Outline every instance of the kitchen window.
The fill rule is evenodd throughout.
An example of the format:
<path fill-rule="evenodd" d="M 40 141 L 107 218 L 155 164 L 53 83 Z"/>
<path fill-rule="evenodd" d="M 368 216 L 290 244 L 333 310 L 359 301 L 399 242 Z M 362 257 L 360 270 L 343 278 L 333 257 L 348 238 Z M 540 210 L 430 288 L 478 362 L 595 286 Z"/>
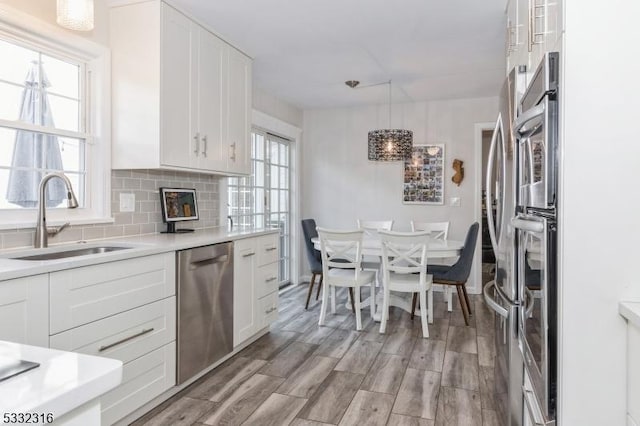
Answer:
<path fill-rule="evenodd" d="M 64 41 L 51 35 L 27 33 L 25 28 L 17 28 L 6 22 L 0 22 L 0 129 L 0 227 L 31 227 L 35 222 L 39 182 L 44 175 L 54 171 L 63 172 L 69 177 L 80 205 L 78 209 L 66 209 L 66 188 L 60 179 L 49 181 L 45 198 L 46 206 L 51 209 L 49 216 L 50 222 L 69 221 L 75 223 L 110 221 L 109 194 L 110 188 L 108 124 L 109 97 L 105 89 L 108 85 L 107 59 L 106 50 L 88 42 L 64 36 Z M 89 49 L 81 49 L 88 43 L 92 44 Z M 77 51 L 73 42 L 80 44 Z"/>
<path fill-rule="evenodd" d="M 229 178 L 228 189 L 229 214 L 235 226 L 260 228 L 264 227 L 280 229 L 279 281 L 281 286 L 290 283 L 291 247 L 291 231 L 290 227 L 291 215 L 290 192 L 290 141 L 280 137 L 261 130 L 253 129 L 251 136 L 251 156 L 252 172 L 250 176 Z"/>

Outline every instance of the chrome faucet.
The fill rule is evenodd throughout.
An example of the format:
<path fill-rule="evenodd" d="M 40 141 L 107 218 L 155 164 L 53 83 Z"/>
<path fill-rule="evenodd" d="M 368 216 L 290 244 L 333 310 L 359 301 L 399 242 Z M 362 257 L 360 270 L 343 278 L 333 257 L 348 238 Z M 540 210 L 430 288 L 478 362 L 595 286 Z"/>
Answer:
<path fill-rule="evenodd" d="M 48 236 L 50 232 L 54 236 L 70 224 L 66 223 L 59 227 L 51 231 L 47 228 L 46 221 L 46 209 L 45 192 L 47 183 L 53 178 L 61 178 L 65 184 L 67 191 L 67 208 L 77 208 L 79 204 L 73 191 L 71 183 L 67 176 L 60 172 L 52 172 L 44 176 L 41 180 L 39 186 L 38 212 L 34 244 L 34 248 L 46 248 L 48 245 Z"/>

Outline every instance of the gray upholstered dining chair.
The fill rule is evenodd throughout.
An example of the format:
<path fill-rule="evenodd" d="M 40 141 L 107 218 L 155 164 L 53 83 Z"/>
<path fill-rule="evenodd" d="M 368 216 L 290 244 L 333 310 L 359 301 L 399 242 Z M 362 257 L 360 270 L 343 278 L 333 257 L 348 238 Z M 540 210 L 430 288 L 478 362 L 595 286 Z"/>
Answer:
<path fill-rule="evenodd" d="M 301 221 L 307 257 L 312 275 L 311 278 L 305 305 L 305 309 L 308 309 L 309 302 L 312 294 L 316 278 L 319 276 L 318 288 L 316 295 L 316 300 L 318 299 L 323 281 L 321 252 L 315 248 L 311 238 L 317 238 L 318 234 L 316 228 L 316 223 L 314 219 L 304 219 Z"/>
<path fill-rule="evenodd" d="M 463 313 L 466 325 L 469 325 L 469 316 L 472 315 L 470 302 L 468 296 L 465 286 L 470 274 L 478 235 L 479 224 L 475 221 L 470 227 L 467 233 L 462 251 L 459 258 L 456 263 L 450 266 L 442 265 L 428 265 L 427 273 L 433 275 L 433 283 L 436 284 L 456 286 L 458 296 Z M 415 293 L 413 297 L 411 318 L 413 318 L 417 299 Z"/>

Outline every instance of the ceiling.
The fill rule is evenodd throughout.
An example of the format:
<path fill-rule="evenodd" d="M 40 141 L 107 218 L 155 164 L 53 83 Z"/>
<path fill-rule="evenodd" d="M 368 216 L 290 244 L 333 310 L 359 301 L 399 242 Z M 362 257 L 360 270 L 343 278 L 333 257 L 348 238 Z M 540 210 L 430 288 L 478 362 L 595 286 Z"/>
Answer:
<path fill-rule="evenodd" d="M 504 76 L 505 0 L 204 0 L 170 0 L 173 4 L 211 28 L 230 43 L 254 58 L 253 81 L 257 87 L 303 109 L 337 107 L 384 103 L 388 101 L 388 86 L 351 89 L 344 84 L 345 80 L 356 79 L 363 85 L 392 80 L 393 102 L 496 96 Z"/>

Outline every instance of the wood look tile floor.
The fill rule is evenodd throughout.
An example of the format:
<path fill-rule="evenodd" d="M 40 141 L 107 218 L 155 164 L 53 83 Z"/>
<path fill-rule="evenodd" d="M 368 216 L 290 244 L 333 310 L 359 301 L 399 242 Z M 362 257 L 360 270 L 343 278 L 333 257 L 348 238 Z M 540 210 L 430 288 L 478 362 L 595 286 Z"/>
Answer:
<path fill-rule="evenodd" d="M 320 303 L 312 300 L 308 310 L 303 309 L 308 286 L 302 285 L 281 293 L 279 319 L 272 326 L 270 332 L 205 376 L 135 422 L 135 426 L 148 425 L 294 425 L 471 425 L 488 426 L 499 425 L 495 399 L 491 392 L 494 381 L 493 315 L 480 296 L 471 296 L 473 311 L 471 326 L 466 327 L 454 293 L 454 312 L 448 313 L 442 293 L 434 292 L 434 323 L 429 326 L 430 338 L 422 339 L 419 315 L 412 321 L 409 314 L 392 307 L 386 335 L 378 334 L 379 324 L 368 319 L 369 309 L 363 310 L 363 331 L 356 332 L 354 316 L 345 306 L 343 294 L 336 315 L 328 315 L 326 327 L 317 326 Z"/>

